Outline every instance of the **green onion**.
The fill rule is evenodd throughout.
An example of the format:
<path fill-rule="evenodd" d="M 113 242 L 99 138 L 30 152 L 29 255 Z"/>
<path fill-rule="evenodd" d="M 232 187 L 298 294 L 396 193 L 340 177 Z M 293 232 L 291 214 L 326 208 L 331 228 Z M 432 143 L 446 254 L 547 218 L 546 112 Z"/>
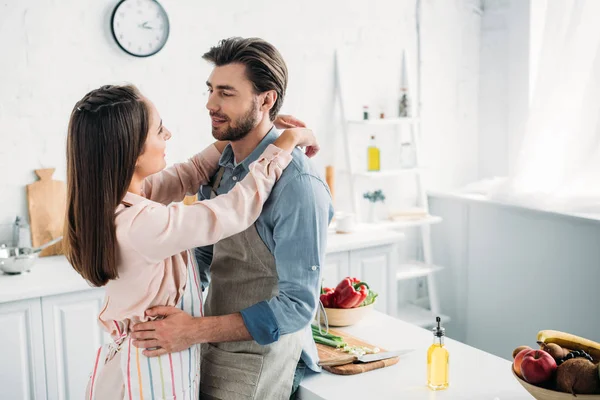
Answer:
<path fill-rule="evenodd" d="M 346 345 L 345 343 L 329 339 L 318 336 L 313 336 L 315 343 L 317 343 L 336 348 L 344 347 Z"/>
<path fill-rule="evenodd" d="M 318 327 L 311 325 L 313 336 L 317 336 L 325 338 L 336 341 L 343 342 L 343 337 L 337 336 L 330 333 L 325 333 L 324 329 L 320 331 Z"/>

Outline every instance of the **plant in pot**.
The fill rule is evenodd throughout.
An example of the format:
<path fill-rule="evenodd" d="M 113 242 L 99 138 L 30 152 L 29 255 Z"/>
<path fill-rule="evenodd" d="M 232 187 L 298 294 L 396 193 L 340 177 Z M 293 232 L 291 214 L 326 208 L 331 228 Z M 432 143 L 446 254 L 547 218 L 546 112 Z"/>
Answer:
<path fill-rule="evenodd" d="M 377 202 L 385 203 L 385 196 L 381 190 L 376 190 L 368 193 L 368 191 L 363 194 L 363 198 L 367 199 L 370 203 L 368 218 L 368 223 L 375 223 L 378 219 L 376 211 L 377 211 Z"/>

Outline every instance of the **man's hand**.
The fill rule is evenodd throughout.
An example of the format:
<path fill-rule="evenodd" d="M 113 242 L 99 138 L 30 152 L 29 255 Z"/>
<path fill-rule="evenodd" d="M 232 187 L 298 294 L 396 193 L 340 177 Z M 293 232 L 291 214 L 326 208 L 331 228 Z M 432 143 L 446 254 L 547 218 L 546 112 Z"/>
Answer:
<path fill-rule="evenodd" d="M 275 127 L 279 129 L 283 129 L 299 127 L 304 128 L 306 127 L 305 123 L 290 115 L 277 115 L 277 116 L 274 122 Z"/>
<path fill-rule="evenodd" d="M 157 306 L 146 311 L 146 315 L 153 317 L 158 316 L 164 316 L 163 319 L 136 324 L 131 335 L 134 340 L 133 345 L 139 348 L 147 349 L 142 352 L 146 357 L 153 357 L 184 350 L 190 347 L 194 344 L 195 318 L 186 313 L 178 308 L 166 306 Z"/>

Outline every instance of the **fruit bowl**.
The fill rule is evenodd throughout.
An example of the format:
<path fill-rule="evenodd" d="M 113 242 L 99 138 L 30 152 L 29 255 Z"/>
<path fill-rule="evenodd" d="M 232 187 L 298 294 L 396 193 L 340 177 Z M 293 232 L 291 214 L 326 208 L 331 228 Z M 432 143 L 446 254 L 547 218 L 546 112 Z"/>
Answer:
<path fill-rule="evenodd" d="M 327 320 L 329 326 L 340 327 L 352 325 L 359 321 L 367 315 L 374 309 L 376 301 L 371 304 L 365 306 L 347 309 L 341 308 L 324 308 Z M 323 326 L 325 322 L 324 316 L 321 313 L 320 321 Z"/>
<path fill-rule="evenodd" d="M 600 395 L 591 395 L 577 394 L 576 397 L 569 393 L 562 392 L 548 389 L 533 385 L 525 381 L 517 376 L 511 364 L 511 371 L 516 380 L 537 400 L 572 400 L 576 399 L 591 400 L 600 400 Z"/>

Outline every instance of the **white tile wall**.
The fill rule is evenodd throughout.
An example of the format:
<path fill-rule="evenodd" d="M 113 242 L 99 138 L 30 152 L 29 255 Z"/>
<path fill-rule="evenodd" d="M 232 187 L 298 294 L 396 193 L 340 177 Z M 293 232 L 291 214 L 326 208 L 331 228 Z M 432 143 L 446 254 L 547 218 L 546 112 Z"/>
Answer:
<path fill-rule="evenodd" d="M 65 132 L 71 107 L 85 92 L 102 84 L 132 82 L 154 101 L 174 135 L 168 147 L 168 162 L 181 161 L 210 142 L 211 138 L 205 107 L 204 82 L 211 69 L 201 58 L 202 53 L 222 38 L 235 35 L 263 37 L 277 46 L 285 57 L 290 71 L 288 94 L 283 111 L 304 119 L 321 137 L 324 149 L 316 161 L 321 167 L 333 161 L 335 150 L 333 112 L 333 49 L 344 44 L 357 44 L 380 48 L 382 52 L 398 52 L 404 47 L 410 52 L 411 70 L 415 71 L 415 1 L 399 0 L 366 2 L 357 0 L 251 1 L 162 0 L 171 20 L 171 35 L 165 48 L 155 56 L 139 60 L 122 52 L 112 40 L 108 20 L 117 0 L 5 0 L 0 3 L 0 195 L 0 242 L 8 237 L 10 224 L 16 215 L 27 215 L 25 185 L 34 181 L 34 168 L 56 167 L 56 179 L 65 178 Z M 477 172 L 477 110 L 480 16 L 477 11 L 478 0 L 424 0 L 422 34 L 423 136 L 431 186 L 439 188 L 450 187 L 473 180 Z"/>

